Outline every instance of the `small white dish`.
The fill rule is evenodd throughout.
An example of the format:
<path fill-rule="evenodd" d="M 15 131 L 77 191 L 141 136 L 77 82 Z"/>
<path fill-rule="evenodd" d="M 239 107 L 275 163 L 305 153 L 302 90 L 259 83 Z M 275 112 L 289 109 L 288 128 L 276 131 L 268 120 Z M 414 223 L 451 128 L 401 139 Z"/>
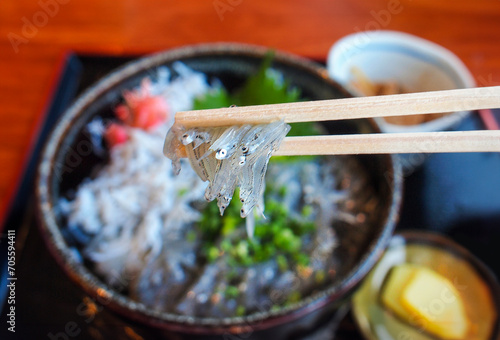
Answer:
<path fill-rule="evenodd" d="M 353 76 L 352 72 L 353 68 L 361 71 L 373 83 L 395 82 L 411 92 L 416 92 L 475 87 L 476 83 L 470 72 L 457 56 L 445 48 L 427 40 L 401 32 L 380 30 L 355 33 L 341 39 L 333 45 L 328 55 L 327 66 L 329 76 L 351 91 L 353 95 L 360 96 L 361 94 L 351 87 Z M 376 119 L 383 132 L 409 132 L 451 130 L 470 113 L 470 110 L 452 113 L 417 125 L 399 125 L 388 123 L 382 118 Z"/>

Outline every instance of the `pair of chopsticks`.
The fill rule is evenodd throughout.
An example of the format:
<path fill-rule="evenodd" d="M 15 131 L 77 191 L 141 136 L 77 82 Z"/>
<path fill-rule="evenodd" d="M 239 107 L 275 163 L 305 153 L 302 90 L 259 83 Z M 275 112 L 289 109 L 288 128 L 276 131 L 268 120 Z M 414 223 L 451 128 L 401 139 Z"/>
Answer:
<path fill-rule="evenodd" d="M 368 97 L 362 97 L 268 105 L 264 105 L 178 112 L 175 119 L 176 123 L 187 128 L 269 123 L 280 118 L 289 123 L 398 116 L 500 108 L 500 86 L 488 87 L 426 92 Z M 473 131 L 434 132 L 408 133 L 335 135 L 320 136 L 286 137 L 280 147 L 273 155 L 319 155 L 364 154 L 423 153 L 462 152 L 500 152 L 500 131 L 491 131 L 479 130 Z"/>

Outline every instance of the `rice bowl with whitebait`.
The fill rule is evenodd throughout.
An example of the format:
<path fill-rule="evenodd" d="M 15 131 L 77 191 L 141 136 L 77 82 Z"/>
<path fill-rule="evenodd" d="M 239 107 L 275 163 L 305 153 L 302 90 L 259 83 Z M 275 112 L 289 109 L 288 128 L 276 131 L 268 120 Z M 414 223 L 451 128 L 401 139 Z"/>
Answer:
<path fill-rule="evenodd" d="M 228 187 L 235 188 L 238 199 L 232 200 L 212 194 L 209 198 L 219 198 L 224 204 L 206 201 L 207 185 L 187 161 L 181 159 L 182 171 L 177 175 L 170 162 L 163 154 L 164 138 L 173 121 L 175 112 L 190 110 L 223 89 L 231 95 L 246 85 L 244 81 L 237 87 L 227 85 L 224 77 L 196 70 L 197 63 L 170 64 L 150 70 L 134 81 L 136 85 L 123 87 L 104 113 L 101 105 L 82 120 L 77 138 L 83 136 L 94 143 L 94 153 L 90 156 L 95 165 L 91 169 L 63 174 L 52 212 L 73 258 L 68 260 L 80 264 L 96 277 L 98 285 L 109 288 L 111 292 L 137 303 L 137 308 L 162 319 L 185 323 L 203 321 L 208 325 L 221 322 L 228 324 L 264 318 L 268 315 L 283 315 L 328 294 L 331 287 L 349 285 L 346 279 L 362 258 L 373 260 L 373 255 L 363 257 L 362 249 L 378 247 L 368 235 L 377 235 L 374 228 L 383 228 L 389 219 L 391 227 L 381 235 L 388 236 L 392 229 L 397 208 L 388 211 L 386 198 L 398 202 L 399 196 L 392 196 L 387 185 L 394 185 L 393 178 L 384 178 L 384 183 L 374 183 L 374 173 L 380 173 L 387 163 L 367 157 L 346 156 L 338 157 L 270 157 L 264 184 L 258 191 L 266 199 L 252 202 L 258 211 L 244 215 L 254 220 L 254 228 L 250 230 L 240 215 L 248 195 L 240 182 L 231 182 Z M 233 149 L 215 146 L 211 151 L 211 157 L 218 160 L 243 160 Z M 207 146 L 199 144 L 199 158 L 207 159 Z M 303 96 L 310 98 L 315 95 L 304 91 Z"/>

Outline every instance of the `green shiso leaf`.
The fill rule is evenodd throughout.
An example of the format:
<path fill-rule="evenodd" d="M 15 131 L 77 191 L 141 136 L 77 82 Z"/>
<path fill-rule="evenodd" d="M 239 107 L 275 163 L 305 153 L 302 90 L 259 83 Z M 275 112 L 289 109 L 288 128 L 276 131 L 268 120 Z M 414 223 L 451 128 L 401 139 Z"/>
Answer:
<path fill-rule="evenodd" d="M 283 77 L 280 73 L 272 69 L 271 66 L 274 56 L 274 52 L 268 52 L 263 60 L 257 72 L 246 80 L 242 87 L 234 93 L 230 94 L 222 87 L 202 97 L 196 99 L 194 105 L 194 110 L 203 109 L 210 109 L 214 108 L 227 107 L 234 104 L 240 106 L 286 103 L 299 101 L 301 93 L 299 89 L 290 85 Z"/>
<path fill-rule="evenodd" d="M 256 74 L 253 75 L 248 78 L 242 88 L 234 94 L 236 104 L 241 106 L 261 104 L 270 104 L 296 102 L 300 99 L 300 91 L 295 87 L 291 87 L 289 83 L 285 80 L 281 74 L 271 68 L 272 61 L 274 57 L 274 53 L 269 51 L 266 55 Z"/>
<path fill-rule="evenodd" d="M 226 89 L 221 87 L 207 93 L 203 96 L 196 98 L 193 105 L 193 110 L 210 109 L 227 107 L 233 104 L 230 96 Z"/>

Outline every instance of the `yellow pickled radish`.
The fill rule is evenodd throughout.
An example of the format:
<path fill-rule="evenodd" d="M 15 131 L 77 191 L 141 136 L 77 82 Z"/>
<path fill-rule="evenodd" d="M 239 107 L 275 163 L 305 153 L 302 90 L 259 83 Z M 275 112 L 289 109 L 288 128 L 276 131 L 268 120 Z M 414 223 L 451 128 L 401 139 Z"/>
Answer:
<path fill-rule="evenodd" d="M 404 288 L 401 295 L 401 303 L 405 309 L 413 315 L 413 318 L 418 317 L 424 319 L 425 330 L 444 339 L 460 339 L 465 337 L 468 327 L 468 322 L 463 302 L 458 291 L 448 279 L 434 271 L 427 268 L 423 267 L 417 269 Z"/>
<path fill-rule="evenodd" d="M 392 268 L 388 278 L 384 285 L 384 287 L 381 296 L 381 300 L 384 305 L 404 320 L 408 320 L 408 313 L 406 309 L 402 306 L 400 302 L 400 298 L 402 291 L 407 283 L 414 272 L 414 265 L 410 264 L 402 264 L 404 265 L 399 265 Z"/>
<path fill-rule="evenodd" d="M 469 325 L 463 301 L 459 293 L 450 280 L 435 271 L 423 266 L 411 264 L 403 264 L 393 268 L 381 294 L 381 301 L 386 307 L 408 323 L 442 339 L 464 339 L 467 333 Z"/>

